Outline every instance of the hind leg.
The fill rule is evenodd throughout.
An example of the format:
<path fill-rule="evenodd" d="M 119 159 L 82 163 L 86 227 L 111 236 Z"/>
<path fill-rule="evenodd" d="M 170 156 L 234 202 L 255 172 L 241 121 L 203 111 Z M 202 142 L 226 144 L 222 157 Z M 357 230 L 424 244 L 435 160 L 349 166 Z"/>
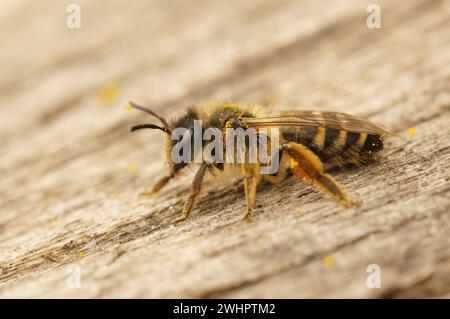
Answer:
<path fill-rule="evenodd" d="M 350 207 L 355 205 L 355 203 L 351 201 L 343 188 L 329 175 L 324 172 L 323 164 L 320 160 L 317 155 L 303 145 L 295 143 L 288 143 L 284 145 L 284 151 L 290 156 L 290 168 L 295 175 L 308 183 L 313 185 L 337 200 L 346 207 Z"/>

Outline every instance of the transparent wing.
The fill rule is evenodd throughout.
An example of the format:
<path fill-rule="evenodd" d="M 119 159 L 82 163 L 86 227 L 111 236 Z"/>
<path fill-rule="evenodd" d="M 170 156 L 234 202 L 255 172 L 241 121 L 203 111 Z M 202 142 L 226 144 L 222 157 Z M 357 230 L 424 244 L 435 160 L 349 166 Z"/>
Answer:
<path fill-rule="evenodd" d="M 357 117 L 343 113 L 335 112 L 298 111 L 285 111 L 265 117 L 251 118 L 243 118 L 242 120 L 248 127 L 257 128 L 291 127 L 319 127 L 330 128 L 347 131 L 348 132 L 374 134 L 382 135 L 388 133 L 386 129 L 379 125 Z"/>

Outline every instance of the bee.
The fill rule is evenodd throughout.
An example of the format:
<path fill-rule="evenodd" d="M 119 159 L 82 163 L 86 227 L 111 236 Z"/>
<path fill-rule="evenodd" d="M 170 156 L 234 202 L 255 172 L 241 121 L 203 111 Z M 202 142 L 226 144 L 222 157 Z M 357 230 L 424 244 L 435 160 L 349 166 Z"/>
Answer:
<path fill-rule="evenodd" d="M 275 113 L 266 113 L 261 107 L 238 103 L 218 103 L 209 109 L 199 110 L 194 107 L 187 108 L 184 114 L 170 122 L 149 109 L 131 102 L 131 106 L 149 114 L 159 120 L 160 124 L 144 124 L 131 127 L 132 132 L 145 128 L 162 130 L 167 136 L 166 159 L 170 173 L 157 181 L 150 194 L 156 194 L 172 179 L 178 176 L 193 164 L 184 162 L 176 163 L 172 160 L 170 151 L 180 140 L 172 137 L 172 132 L 177 128 L 183 128 L 193 132 L 194 121 L 203 120 L 206 128 L 212 127 L 225 132 L 229 128 L 255 129 L 256 131 L 277 129 L 280 141 L 277 148 L 270 151 L 278 157 L 279 163 L 276 171 L 269 174 L 261 174 L 261 162 L 252 163 L 246 162 L 230 164 L 203 161 L 198 169 L 192 182 L 190 195 L 185 202 L 179 221 L 183 221 L 187 219 L 201 190 L 204 177 L 209 171 L 212 175 L 231 169 L 239 172 L 243 181 L 247 207 L 245 218 L 250 220 L 256 205 L 256 193 L 258 184 L 262 181 L 278 184 L 292 175 L 324 192 L 346 207 L 357 206 L 356 202 L 352 201 L 343 187 L 326 171 L 349 164 L 359 166 L 377 159 L 377 155 L 383 148 L 383 141 L 388 132 L 382 126 L 354 116 L 342 113 L 292 110 Z M 250 144 L 246 143 L 243 147 L 248 148 Z M 202 147 L 207 145 L 203 142 Z"/>

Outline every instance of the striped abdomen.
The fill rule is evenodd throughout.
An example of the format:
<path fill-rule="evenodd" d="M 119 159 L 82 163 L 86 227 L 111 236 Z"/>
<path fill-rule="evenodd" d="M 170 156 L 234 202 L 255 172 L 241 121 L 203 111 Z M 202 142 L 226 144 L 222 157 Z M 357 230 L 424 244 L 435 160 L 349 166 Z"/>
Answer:
<path fill-rule="evenodd" d="M 322 162 L 338 166 L 349 163 L 358 165 L 374 158 L 375 153 L 379 152 L 383 147 L 383 136 L 378 134 L 358 133 L 350 132 L 333 128 L 317 127 L 298 128 L 294 127 L 284 127 L 279 130 L 286 141 L 298 143 L 307 147 L 312 151 L 320 158 Z"/>

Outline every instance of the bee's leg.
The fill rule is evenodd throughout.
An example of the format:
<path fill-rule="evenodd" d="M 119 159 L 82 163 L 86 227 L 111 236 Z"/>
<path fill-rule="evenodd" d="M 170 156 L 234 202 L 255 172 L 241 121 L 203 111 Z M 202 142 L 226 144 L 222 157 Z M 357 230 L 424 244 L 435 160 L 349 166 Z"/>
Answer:
<path fill-rule="evenodd" d="M 286 177 L 288 168 L 289 160 L 288 156 L 284 155 L 283 151 L 281 148 L 276 155 L 279 156 L 279 165 L 278 170 L 276 173 L 263 175 L 263 178 L 273 184 L 277 184 L 283 181 Z"/>
<path fill-rule="evenodd" d="M 255 209 L 256 203 L 256 194 L 258 182 L 257 178 L 254 176 L 250 178 L 248 190 L 247 203 L 247 208 L 245 218 L 246 220 L 250 221 L 252 216 L 253 216 L 253 210 Z"/>
<path fill-rule="evenodd" d="M 175 177 L 172 173 L 171 175 L 165 176 L 163 177 L 154 185 L 152 190 L 151 193 L 154 194 L 158 193 L 171 179 Z"/>
<path fill-rule="evenodd" d="M 140 193 L 139 196 L 151 196 L 157 194 L 171 179 L 175 177 L 175 175 L 173 174 L 162 177 L 155 185 L 154 185 L 151 192 L 148 192 Z"/>
<path fill-rule="evenodd" d="M 296 176 L 311 184 L 313 184 L 321 190 L 330 195 L 347 207 L 356 205 L 350 200 L 342 187 L 329 175 L 323 172 L 323 164 L 320 160 L 317 155 L 303 145 L 295 143 L 286 143 L 284 149 L 291 158 L 291 169 Z"/>
<path fill-rule="evenodd" d="M 196 196 L 200 193 L 203 181 L 208 164 L 204 163 L 203 163 L 197 172 L 192 183 L 191 189 L 191 193 L 184 205 L 182 212 L 182 216 L 181 218 L 177 220 L 177 222 L 181 222 L 187 219 L 188 216 L 192 209 L 195 202 Z"/>
<path fill-rule="evenodd" d="M 247 202 L 247 208 L 246 213 L 244 218 L 249 221 L 251 219 L 253 211 L 256 205 L 256 194 L 258 182 L 258 178 L 254 171 L 257 167 L 253 165 L 249 166 L 245 164 L 243 165 L 244 181 L 244 185 L 245 195 Z"/>

